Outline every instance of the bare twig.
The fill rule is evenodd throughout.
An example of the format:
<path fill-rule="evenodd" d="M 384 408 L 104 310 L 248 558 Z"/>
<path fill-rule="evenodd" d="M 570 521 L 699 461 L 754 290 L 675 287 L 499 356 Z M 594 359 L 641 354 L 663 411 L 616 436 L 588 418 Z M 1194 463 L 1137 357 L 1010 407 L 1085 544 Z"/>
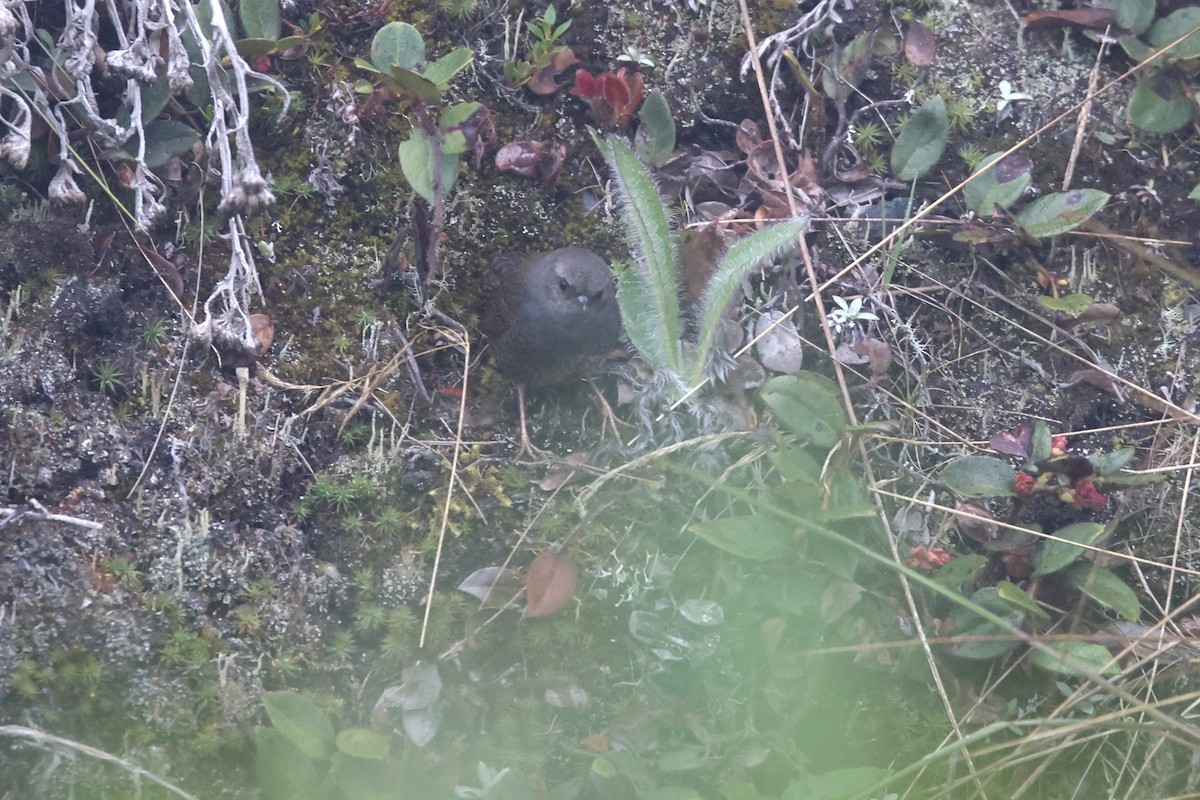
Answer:
<path fill-rule="evenodd" d="M 0 528 L 4 527 L 11 522 L 24 518 L 28 518 L 37 521 L 46 521 L 59 522 L 93 530 L 100 530 L 104 527 L 103 523 L 93 521 L 71 516 L 50 512 L 37 500 L 30 497 L 28 504 L 33 510 L 16 506 L 0 507 Z"/>
<path fill-rule="evenodd" d="M 184 800 L 198 800 L 195 796 L 143 768 L 115 755 L 77 741 L 57 736 L 38 729 L 17 725 L 0 725 L 0 736 L 30 740 L 41 746 L 60 748 L 80 753 L 104 762 L 114 764 L 130 773 L 131 778 L 136 782 L 143 777 Z"/>

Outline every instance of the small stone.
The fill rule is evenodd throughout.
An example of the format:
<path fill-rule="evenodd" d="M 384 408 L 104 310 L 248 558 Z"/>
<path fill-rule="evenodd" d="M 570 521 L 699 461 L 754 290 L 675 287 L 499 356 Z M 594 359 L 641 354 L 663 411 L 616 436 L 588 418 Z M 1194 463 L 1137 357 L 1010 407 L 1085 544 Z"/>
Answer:
<path fill-rule="evenodd" d="M 781 373 L 792 373 L 801 369 L 803 358 L 801 339 L 791 317 L 785 318 L 784 312 L 775 310 L 764 313 L 757 321 L 755 327 L 755 337 L 759 339 L 756 346 L 759 360 L 763 367 L 771 371 Z"/>

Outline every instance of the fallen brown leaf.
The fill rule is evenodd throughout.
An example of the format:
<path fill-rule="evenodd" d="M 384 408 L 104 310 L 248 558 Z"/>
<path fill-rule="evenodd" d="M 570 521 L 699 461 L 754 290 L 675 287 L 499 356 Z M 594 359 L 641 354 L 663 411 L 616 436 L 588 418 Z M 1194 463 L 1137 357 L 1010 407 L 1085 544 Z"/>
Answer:
<path fill-rule="evenodd" d="M 936 37 L 930 29 L 918 21 L 913 21 L 907 29 L 904 40 L 904 50 L 907 60 L 914 65 L 920 67 L 926 67 L 932 65 L 936 59 Z"/>
<path fill-rule="evenodd" d="M 546 551 L 541 554 L 530 564 L 526 584 L 526 614 L 530 617 L 538 617 L 551 615 L 564 606 L 573 596 L 577 585 L 578 571 L 575 565 L 564 555 L 556 551 Z"/>

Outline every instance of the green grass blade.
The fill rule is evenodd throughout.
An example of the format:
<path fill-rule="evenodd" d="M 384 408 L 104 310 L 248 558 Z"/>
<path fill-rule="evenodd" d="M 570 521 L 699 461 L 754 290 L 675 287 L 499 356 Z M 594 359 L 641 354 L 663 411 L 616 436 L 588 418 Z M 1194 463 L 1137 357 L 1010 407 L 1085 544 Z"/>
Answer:
<path fill-rule="evenodd" d="M 613 175 L 625 224 L 627 240 L 636 260 L 636 264 L 619 279 L 618 301 L 628 337 L 646 363 L 654 369 L 666 369 L 679 378 L 684 374 L 681 345 L 682 329 L 679 290 L 680 261 L 677 243 L 668 211 L 651 176 L 629 146 L 616 137 L 596 138 L 597 144 L 605 156 Z"/>
<path fill-rule="evenodd" d="M 711 356 L 720 322 L 742 282 L 749 272 L 783 249 L 792 246 L 808 224 L 806 218 L 778 224 L 759 231 L 735 243 L 726 253 L 706 286 L 699 305 L 698 316 L 699 323 L 697 357 L 689 372 L 689 385 L 696 386 L 704 377 L 704 370 Z"/>

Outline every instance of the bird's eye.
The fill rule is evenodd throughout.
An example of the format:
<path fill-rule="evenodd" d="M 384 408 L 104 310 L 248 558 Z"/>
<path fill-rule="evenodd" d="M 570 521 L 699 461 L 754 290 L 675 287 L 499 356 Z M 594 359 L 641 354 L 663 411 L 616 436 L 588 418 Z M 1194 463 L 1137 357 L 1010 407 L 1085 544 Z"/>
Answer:
<path fill-rule="evenodd" d="M 568 293 L 570 290 L 570 285 L 568 281 L 564 278 L 560 278 L 558 284 L 560 290 L 564 293 Z"/>
<path fill-rule="evenodd" d="M 590 303 L 594 304 L 599 302 L 603 299 L 604 291 L 600 290 L 591 295 L 590 299 Z"/>

